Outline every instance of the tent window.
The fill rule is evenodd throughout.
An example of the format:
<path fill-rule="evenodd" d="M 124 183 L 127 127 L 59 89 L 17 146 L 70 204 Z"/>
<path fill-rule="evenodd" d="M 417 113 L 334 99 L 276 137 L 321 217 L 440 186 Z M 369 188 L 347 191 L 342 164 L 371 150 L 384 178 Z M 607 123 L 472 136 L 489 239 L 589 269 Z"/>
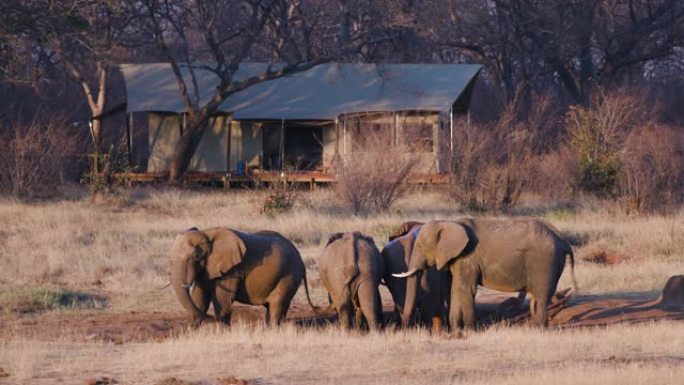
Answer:
<path fill-rule="evenodd" d="M 385 146 L 389 147 L 392 146 L 393 138 L 393 123 L 362 121 L 353 128 L 354 144 L 359 150 L 367 146 Z"/>
<path fill-rule="evenodd" d="M 433 123 L 418 122 L 416 123 L 405 123 L 403 126 L 405 142 L 406 145 L 411 152 L 433 152 Z"/>

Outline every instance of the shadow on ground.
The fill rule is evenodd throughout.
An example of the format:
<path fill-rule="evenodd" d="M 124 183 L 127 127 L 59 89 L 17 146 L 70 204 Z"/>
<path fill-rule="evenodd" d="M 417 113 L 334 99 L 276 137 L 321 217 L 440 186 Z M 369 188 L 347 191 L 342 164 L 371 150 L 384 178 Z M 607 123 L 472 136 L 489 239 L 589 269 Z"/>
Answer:
<path fill-rule="evenodd" d="M 119 344 L 129 342 L 157 341 L 181 335 L 187 331 L 187 317 L 182 311 L 110 313 L 106 311 L 85 310 L 71 313 L 54 312 L 30 314 L 14 314 L 0 318 L 0 339 L 27 338 L 42 340 L 103 341 Z M 662 320 L 684 320 L 684 276 L 675 276 L 670 278 L 660 294 L 652 292 L 637 292 L 571 296 L 569 291 L 558 292 L 549 306 L 550 326 L 562 328 L 569 327 L 602 326 L 624 322 L 632 323 Z M 528 302 L 521 303 L 509 294 L 483 290 L 477 296 L 478 318 L 484 327 L 495 324 L 524 324 L 529 322 Z M 301 327 L 320 327 L 335 326 L 337 321 L 333 311 L 329 309 L 317 315 L 307 306 L 294 305 L 288 314 L 288 319 Z M 263 322 L 265 312 L 262 307 L 237 305 L 233 319 L 237 323 L 252 323 Z M 384 313 L 388 324 L 396 323 L 396 317 L 388 306 Z M 202 327 L 210 328 L 219 326 L 208 321 Z"/>

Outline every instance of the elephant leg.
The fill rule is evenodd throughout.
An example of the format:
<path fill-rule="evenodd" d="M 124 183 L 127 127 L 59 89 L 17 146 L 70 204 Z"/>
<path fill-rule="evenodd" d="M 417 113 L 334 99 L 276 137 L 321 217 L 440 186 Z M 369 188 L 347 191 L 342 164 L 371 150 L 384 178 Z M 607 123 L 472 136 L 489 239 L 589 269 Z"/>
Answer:
<path fill-rule="evenodd" d="M 452 267 L 452 276 L 453 276 L 451 288 L 451 315 L 461 315 L 455 317 L 449 316 L 452 323 L 452 327 L 458 327 L 462 324 L 464 328 L 470 329 L 474 328 L 476 319 L 474 301 L 477 289 L 478 276 L 479 272 L 475 267 L 464 264 L 454 263 Z M 458 321 L 454 325 L 453 321 Z"/>
<path fill-rule="evenodd" d="M 287 303 L 277 302 L 269 303 L 268 309 L 269 315 L 269 319 L 267 319 L 267 322 L 270 327 L 275 327 L 281 324 L 285 319 L 287 311 L 289 307 L 289 300 Z"/>
<path fill-rule="evenodd" d="M 432 317 L 431 333 L 433 335 L 438 335 L 442 334 L 444 328 L 443 326 L 442 317 L 438 315 L 436 315 Z"/>
<path fill-rule="evenodd" d="M 206 287 L 198 285 L 194 285 L 191 292 L 191 297 L 195 305 L 201 312 L 206 313 L 208 309 L 211 302 L 211 291 Z"/>
<path fill-rule="evenodd" d="M 548 319 L 547 308 L 549 300 L 545 295 L 533 295 L 530 304 L 530 311 L 533 321 L 536 325 L 544 328 L 548 326 Z"/>
<path fill-rule="evenodd" d="M 449 313 L 449 317 L 450 327 L 455 330 L 463 328 L 464 324 L 463 315 L 463 310 L 461 304 L 460 293 L 452 289 L 451 301 Z"/>
<path fill-rule="evenodd" d="M 215 292 L 213 304 L 214 306 L 215 315 L 218 321 L 228 325 L 230 325 L 233 305 L 239 282 L 239 278 L 232 277 L 230 278 L 225 278 L 220 280 L 216 283 L 214 292 Z"/>
<path fill-rule="evenodd" d="M 431 290 L 428 294 L 422 297 L 420 303 L 420 312 L 421 324 L 432 329 L 433 333 L 439 333 L 442 328 L 442 314 L 440 306 L 441 306 L 441 296 Z"/>
<path fill-rule="evenodd" d="M 347 301 L 338 305 L 337 310 L 339 321 L 341 328 L 345 330 L 349 330 L 352 325 L 353 307 L 351 301 Z"/>
<path fill-rule="evenodd" d="M 360 306 L 355 306 L 354 319 L 354 329 L 359 330 L 363 329 L 364 317 L 363 312 Z"/>
<path fill-rule="evenodd" d="M 475 320 L 476 322 L 474 302 L 475 293 L 467 288 L 463 288 L 465 289 L 461 289 L 460 298 L 461 296 L 461 305 L 463 313 L 463 320 L 464 328 L 471 329 L 475 328 Z"/>
<path fill-rule="evenodd" d="M 194 285 L 192 289 L 190 294 L 192 300 L 195 305 L 202 313 L 206 314 L 207 311 L 211 302 L 211 289 L 209 284 L 204 284 L 200 285 Z M 195 318 L 194 315 L 191 321 L 191 325 L 195 327 L 199 326 L 204 319 L 205 318 Z"/>
<path fill-rule="evenodd" d="M 369 330 L 374 331 L 379 329 L 379 314 L 381 311 L 381 305 L 379 302 L 379 296 L 377 288 L 372 280 L 368 279 L 359 286 L 358 292 L 358 296 L 360 307 L 368 325 Z"/>

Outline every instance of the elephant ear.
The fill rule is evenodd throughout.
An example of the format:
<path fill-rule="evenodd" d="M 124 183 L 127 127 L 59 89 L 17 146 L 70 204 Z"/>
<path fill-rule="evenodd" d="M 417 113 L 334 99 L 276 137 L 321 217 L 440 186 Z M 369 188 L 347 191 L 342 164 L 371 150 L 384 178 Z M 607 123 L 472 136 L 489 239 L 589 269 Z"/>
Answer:
<path fill-rule="evenodd" d="M 326 247 L 337 240 L 343 237 L 344 235 L 344 233 L 338 232 L 339 233 L 335 233 L 330 236 L 326 244 Z"/>
<path fill-rule="evenodd" d="M 445 266 L 453 259 L 459 256 L 465 249 L 469 241 L 468 235 L 464 226 L 456 223 L 444 222 L 440 226 L 436 234 L 436 238 L 435 242 L 436 248 L 435 261 L 437 270 L 441 270 Z"/>
<path fill-rule="evenodd" d="M 225 228 L 218 228 L 205 231 L 212 242 L 212 250 L 207 260 L 206 270 L 210 279 L 218 278 L 229 271 L 232 268 L 242 262 L 244 256 L 246 251 L 246 246 L 243 240 L 234 232 Z"/>
<path fill-rule="evenodd" d="M 409 221 L 402 223 L 393 233 L 389 234 L 388 240 L 391 241 L 395 239 L 405 235 L 411 231 L 414 227 L 423 225 L 424 223 L 422 222 L 412 221 Z"/>

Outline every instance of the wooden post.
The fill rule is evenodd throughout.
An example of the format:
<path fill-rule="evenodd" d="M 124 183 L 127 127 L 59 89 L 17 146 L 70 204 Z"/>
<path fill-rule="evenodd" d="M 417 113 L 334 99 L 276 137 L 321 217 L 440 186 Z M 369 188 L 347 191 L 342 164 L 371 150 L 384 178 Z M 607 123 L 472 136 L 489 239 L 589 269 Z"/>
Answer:
<path fill-rule="evenodd" d="M 285 146 L 284 142 L 285 128 L 285 120 L 281 119 L 280 141 L 280 148 L 281 172 L 284 171 L 285 154 L 284 153 Z"/>
<path fill-rule="evenodd" d="M 127 147 L 128 163 L 129 167 L 133 167 L 133 140 L 132 136 L 133 122 L 133 112 L 128 113 L 128 117 L 126 127 L 126 135 Z"/>

